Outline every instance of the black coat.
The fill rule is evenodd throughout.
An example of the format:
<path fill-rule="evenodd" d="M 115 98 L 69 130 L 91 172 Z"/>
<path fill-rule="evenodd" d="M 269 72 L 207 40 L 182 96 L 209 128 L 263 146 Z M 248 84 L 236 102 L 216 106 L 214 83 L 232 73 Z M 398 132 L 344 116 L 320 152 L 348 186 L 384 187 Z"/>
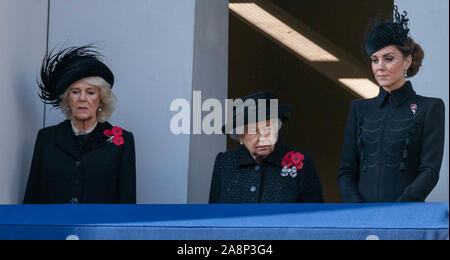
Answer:
<path fill-rule="evenodd" d="M 338 179 L 342 201 L 355 203 L 362 202 L 423 202 L 438 182 L 443 153 L 445 130 L 445 109 L 443 101 L 439 99 L 420 96 L 415 93 L 410 82 L 408 80 L 405 85 L 389 94 L 381 87 L 378 97 L 364 100 L 357 100 L 352 102 L 348 118 L 340 168 L 338 172 Z"/>
<path fill-rule="evenodd" d="M 24 203 L 94 203 L 98 204 L 121 203 L 136 204 L 136 176 L 134 139 L 132 133 L 123 130 L 124 144 L 120 146 L 107 142 L 108 137 L 102 132 L 113 127 L 108 123 L 99 123 L 83 145 L 73 133 L 71 123 L 67 120 L 58 125 L 40 130 L 37 137 L 28 182 L 24 199 Z"/>
<path fill-rule="evenodd" d="M 293 150 L 279 142 L 275 146 L 274 151 L 259 164 L 255 162 L 253 158 L 245 146 L 223 153 L 219 153 L 216 158 L 211 185 L 209 203 L 291 203 L 302 202 L 319 203 L 323 202 L 322 188 L 318 177 L 312 156 L 309 154 L 305 154 L 304 165 L 295 178 L 290 176 L 282 177 L 281 172 L 283 167 L 281 163 L 286 153 Z"/>

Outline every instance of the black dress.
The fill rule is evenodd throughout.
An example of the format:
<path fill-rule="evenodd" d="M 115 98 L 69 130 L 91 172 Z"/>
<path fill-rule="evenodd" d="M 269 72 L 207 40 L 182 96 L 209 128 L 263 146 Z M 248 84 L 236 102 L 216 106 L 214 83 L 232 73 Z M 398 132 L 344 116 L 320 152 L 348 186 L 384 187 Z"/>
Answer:
<path fill-rule="evenodd" d="M 65 121 L 58 125 L 40 130 L 37 137 L 29 178 L 23 203 L 94 203 L 98 204 L 121 203 L 136 204 L 136 176 L 134 139 L 132 133 L 123 130 L 124 143 L 120 145 L 108 141 L 108 137 L 104 134 L 104 130 L 111 130 L 112 126 L 108 123 L 99 123 L 91 134 L 84 136 L 74 136 L 70 121 Z"/>
<path fill-rule="evenodd" d="M 338 180 L 342 201 L 355 203 L 364 202 L 423 202 L 438 182 L 443 153 L 445 132 L 445 108 L 442 99 L 424 97 L 416 94 L 408 80 L 405 85 L 390 94 L 381 87 L 379 95 L 375 98 L 363 100 L 357 100 L 352 102 L 348 118 L 340 168 L 338 172 Z"/>
<path fill-rule="evenodd" d="M 304 154 L 304 166 L 295 177 L 288 176 L 282 177 L 281 172 L 283 167 L 281 163 L 287 152 L 296 150 L 288 147 L 280 142 L 275 145 L 273 152 L 259 164 L 255 162 L 253 158 L 245 146 L 223 153 L 219 153 L 216 158 L 211 185 L 209 203 L 295 203 L 300 202 L 319 203 L 323 202 L 322 188 L 316 170 L 312 156 L 308 154 Z"/>

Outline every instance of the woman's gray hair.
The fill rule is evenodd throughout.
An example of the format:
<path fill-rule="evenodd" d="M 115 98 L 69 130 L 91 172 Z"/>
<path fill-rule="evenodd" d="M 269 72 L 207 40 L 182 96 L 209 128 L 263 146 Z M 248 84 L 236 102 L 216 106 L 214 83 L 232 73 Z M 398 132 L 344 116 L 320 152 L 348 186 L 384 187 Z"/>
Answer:
<path fill-rule="evenodd" d="M 243 134 L 230 134 L 229 137 L 238 142 L 240 142 L 240 136 Z M 244 131 L 245 125 L 243 126 L 238 127 L 233 131 L 236 133 L 244 133 Z M 279 131 L 280 130 L 282 126 L 282 122 L 281 119 L 278 119 L 277 125 L 278 127 L 277 131 Z"/>
<path fill-rule="evenodd" d="M 101 123 L 106 122 L 111 117 L 116 105 L 117 101 L 116 97 L 111 90 L 111 85 L 102 78 L 97 76 L 89 77 L 81 79 L 84 82 L 88 84 L 96 87 L 99 89 L 100 97 L 100 105 L 101 111 L 97 111 L 97 121 Z M 69 108 L 69 102 L 68 98 L 70 89 L 69 87 L 65 92 L 65 93 L 61 95 L 60 100 L 61 100 L 59 105 L 62 111 L 68 120 L 72 120 L 72 112 Z"/>

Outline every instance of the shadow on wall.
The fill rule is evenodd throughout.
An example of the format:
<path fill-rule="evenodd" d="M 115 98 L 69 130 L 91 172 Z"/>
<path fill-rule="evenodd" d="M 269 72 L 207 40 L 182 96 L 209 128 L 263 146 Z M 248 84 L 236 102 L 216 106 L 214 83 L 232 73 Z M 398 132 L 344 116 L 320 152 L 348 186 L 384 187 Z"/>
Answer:
<path fill-rule="evenodd" d="M 22 203 L 28 178 L 35 142 L 39 128 L 41 128 L 43 124 L 43 118 L 44 106 L 38 97 L 38 88 L 36 84 L 30 86 L 29 82 L 36 82 L 36 75 L 23 75 L 20 69 L 16 69 L 13 77 L 13 81 L 16 85 L 13 91 L 13 96 L 11 99 L 14 105 L 15 113 L 21 116 L 21 120 L 16 120 L 18 132 L 14 133 L 16 142 L 16 148 L 9 151 L 15 151 L 13 168 L 15 171 L 10 173 L 18 175 L 9 178 L 10 182 L 9 186 L 11 190 L 10 198 L 18 198 L 18 201 L 11 201 L 11 203 Z M 37 106 L 41 108 L 41 110 L 36 110 Z"/>

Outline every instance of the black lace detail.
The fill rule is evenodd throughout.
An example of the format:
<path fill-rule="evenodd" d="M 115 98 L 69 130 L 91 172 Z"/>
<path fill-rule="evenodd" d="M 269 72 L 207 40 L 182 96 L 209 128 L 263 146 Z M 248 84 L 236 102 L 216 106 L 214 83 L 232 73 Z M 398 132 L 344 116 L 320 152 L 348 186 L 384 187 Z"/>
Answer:
<path fill-rule="evenodd" d="M 383 121 L 385 117 L 385 115 L 384 115 L 378 119 L 373 120 L 369 119 L 366 117 L 364 117 L 364 119 L 366 122 L 373 123 L 377 123 Z"/>
<path fill-rule="evenodd" d="M 409 20 L 407 17 L 406 19 L 407 13 L 405 10 L 402 15 L 400 13 L 397 6 L 394 6 L 394 21 L 395 27 L 396 27 L 392 36 L 395 42 L 400 43 L 398 44 L 403 45 L 407 42 L 409 30 L 408 25 Z"/>
<path fill-rule="evenodd" d="M 406 164 L 405 162 L 408 157 L 409 147 L 410 149 L 411 143 L 411 139 L 414 134 L 416 134 L 417 128 L 416 130 L 418 123 L 419 125 L 419 121 L 416 116 L 417 115 L 414 115 L 408 132 L 405 138 L 404 150 L 403 151 L 402 158 L 400 162 L 399 167 L 400 171 L 404 171 L 406 168 Z"/>
<path fill-rule="evenodd" d="M 362 126 L 364 121 L 364 117 L 362 115 L 359 117 L 358 128 L 358 135 L 357 144 L 359 149 L 361 162 L 362 166 L 362 171 L 365 172 L 367 171 L 366 158 L 364 151 L 364 145 L 362 133 Z"/>
<path fill-rule="evenodd" d="M 361 128 L 364 132 L 371 133 L 375 133 L 381 130 L 381 127 L 377 128 L 378 129 L 371 130 L 361 126 Z"/>
<path fill-rule="evenodd" d="M 405 130 L 411 127 L 409 126 L 402 128 L 391 128 L 388 124 L 387 128 L 389 131 L 394 132 L 400 132 Z"/>

